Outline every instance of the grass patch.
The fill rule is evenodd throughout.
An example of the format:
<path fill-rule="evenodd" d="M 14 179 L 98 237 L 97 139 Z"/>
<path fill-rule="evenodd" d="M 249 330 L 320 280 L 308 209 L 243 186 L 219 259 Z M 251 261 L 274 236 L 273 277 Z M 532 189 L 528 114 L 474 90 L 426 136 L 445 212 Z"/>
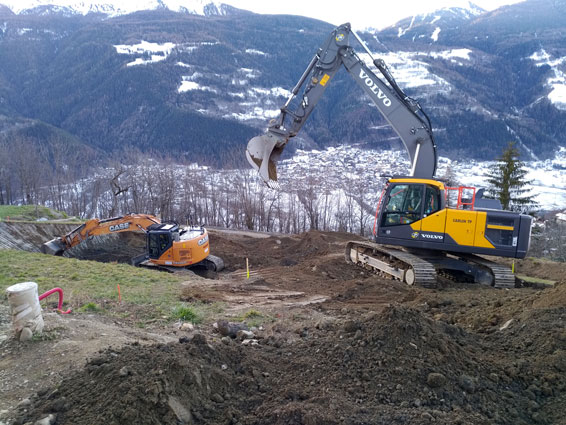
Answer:
<path fill-rule="evenodd" d="M 253 327 L 259 327 L 264 323 L 269 321 L 273 321 L 273 318 L 269 316 L 254 309 L 252 309 L 247 311 L 238 317 L 238 321 L 245 322 L 248 326 Z"/>
<path fill-rule="evenodd" d="M 179 304 L 173 308 L 172 315 L 173 318 L 188 322 L 195 324 L 202 322 L 202 318 L 193 306 L 185 304 Z"/>
<path fill-rule="evenodd" d="M 103 309 L 97 304 L 93 302 L 88 302 L 79 308 L 78 311 L 84 313 L 88 313 L 99 312 Z"/>
<path fill-rule="evenodd" d="M 180 282 L 186 281 L 186 277 L 134 267 L 124 264 L 115 264 L 56 257 L 42 254 L 11 250 L 0 250 L 0 297 L 5 297 L 5 288 L 23 281 L 35 281 L 39 286 L 39 295 L 55 287 L 63 288 L 65 301 L 76 311 L 93 303 L 106 310 L 118 304 L 118 284 L 120 287 L 122 306 L 132 304 L 143 306 L 144 314 L 149 316 L 160 314 L 164 311 L 170 311 L 170 306 L 178 303 Z M 48 303 L 58 297 L 54 295 L 47 298 Z"/>
<path fill-rule="evenodd" d="M 20 206 L 10 205 L 0 205 L 0 220 L 6 220 L 8 219 L 16 221 L 34 221 L 40 218 L 46 218 L 50 220 L 68 218 L 66 213 L 54 210 L 43 206 L 35 205 L 24 205 Z"/>
<path fill-rule="evenodd" d="M 197 324 L 217 320 L 218 316 L 223 314 L 225 307 L 223 303 L 215 303 L 193 302 L 189 303 L 185 302 L 183 303 L 179 303 L 170 310 L 170 318 L 176 320 L 180 320 Z"/>
<path fill-rule="evenodd" d="M 538 278 L 522 275 L 516 275 L 517 277 L 518 278 L 528 283 L 537 284 L 547 285 L 550 286 L 554 286 L 556 282 L 551 280 L 544 279 Z"/>

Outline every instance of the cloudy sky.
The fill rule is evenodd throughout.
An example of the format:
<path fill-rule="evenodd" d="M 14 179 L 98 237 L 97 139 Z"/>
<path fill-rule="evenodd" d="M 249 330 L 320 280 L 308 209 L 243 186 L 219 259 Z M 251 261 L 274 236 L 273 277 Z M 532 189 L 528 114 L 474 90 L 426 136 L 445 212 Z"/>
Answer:
<path fill-rule="evenodd" d="M 408 16 L 429 12 L 445 7 L 457 6 L 462 7 L 468 7 L 468 0 L 395 0 L 391 1 L 369 0 L 350 0 L 343 2 L 333 2 L 318 0 L 285 0 L 281 1 L 259 0 L 215 0 L 219 2 L 230 4 L 236 7 L 259 13 L 272 14 L 290 14 L 306 16 L 326 21 L 336 25 L 348 22 L 352 24 L 353 29 L 361 29 L 369 27 L 384 28 Z M 472 2 L 486 10 L 492 10 L 504 5 L 516 3 L 524 0 L 476 0 Z"/>

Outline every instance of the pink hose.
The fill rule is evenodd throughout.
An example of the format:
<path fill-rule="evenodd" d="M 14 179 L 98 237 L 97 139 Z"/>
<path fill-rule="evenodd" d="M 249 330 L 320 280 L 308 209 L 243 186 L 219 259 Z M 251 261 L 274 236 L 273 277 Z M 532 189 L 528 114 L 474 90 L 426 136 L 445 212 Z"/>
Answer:
<path fill-rule="evenodd" d="M 59 294 L 59 300 L 58 304 L 57 311 L 62 314 L 67 314 L 71 313 L 71 309 L 70 309 L 66 311 L 62 311 L 63 297 L 63 290 L 60 288 L 55 288 L 50 290 L 39 296 L 40 301 L 52 294 L 56 292 Z"/>

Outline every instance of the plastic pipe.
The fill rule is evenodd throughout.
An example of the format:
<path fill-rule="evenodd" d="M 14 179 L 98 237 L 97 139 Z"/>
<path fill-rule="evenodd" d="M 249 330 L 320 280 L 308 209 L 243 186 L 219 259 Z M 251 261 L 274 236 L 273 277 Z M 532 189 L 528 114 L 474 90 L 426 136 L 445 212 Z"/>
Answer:
<path fill-rule="evenodd" d="M 59 300 L 58 304 L 57 311 L 62 314 L 67 314 L 71 313 L 71 309 L 64 311 L 62 310 L 63 298 L 63 290 L 60 288 L 55 288 L 46 292 L 39 296 L 39 300 L 41 301 L 43 299 L 56 292 L 59 294 Z"/>

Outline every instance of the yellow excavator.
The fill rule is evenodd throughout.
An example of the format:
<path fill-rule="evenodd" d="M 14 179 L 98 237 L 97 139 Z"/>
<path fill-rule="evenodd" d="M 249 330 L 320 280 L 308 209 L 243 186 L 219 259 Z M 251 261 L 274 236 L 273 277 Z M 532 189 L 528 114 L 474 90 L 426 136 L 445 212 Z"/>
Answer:
<path fill-rule="evenodd" d="M 172 272 L 197 265 L 206 267 L 208 270 L 219 271 L 224 268 L 223 260 L 219 257 L 210 254 L 209 234 L 203 226 L 193 226 L 181 227 L 176 223 L 162 223 L 156 216 L 144 214 L 129 214 L 122 216 L 100 220 L 96 218 L 89 220 L 77 227 L 67 234 L 44 243 L 41 248 L 42 253 L 54 255 L 64 255 L 69 257 L 107 261 L 127 262 L 136 266 L 153 268 Z M 145 246 L 139 244 L 140 238 L 132 237 L 137 233 L 145 233 Z M 142 248 L 144 253 L 139 254 Z"/>
<path fill-rule="evenodd" d="M 501 209 L 499 201 L 483 198 L 483 191 L 470 187 L 451 188 L 435 178 L 437 163 L 437 154 L 430 121 L 417 101 L 406 95 L 395 81 L 383 60 L 373 58 L 372 53 L 347 23 L 336 28 L 316 53 L 293 89 L 279 116 L 270 123 L 266 133 L 249 141 L 246 151 L 248 161 L 270 188 L 278 188 L 276 163 L 289 140 L 297 134 L 329 85 L 337 71 L 343 66 L 371 100 L 399 136 L 409 154 L 411 166 L 410 175 L 391 178 L 382 193 L 376 212 L 372 242 L 351 241 L 346 244 L 345 260 L 382 273 L 411 284 L 434 288 L 439 274 L 461 281 L 471 281 L 503 288 L 515 287 L 515 278 L 510 269 L 476 254 L 503 257 L 524 258 L 529 248 L 532 220 L 530 216 Z M 350 44 L 351 35 L 357 40 L 385 81 L 378 77 L 358 55 Z"/>

